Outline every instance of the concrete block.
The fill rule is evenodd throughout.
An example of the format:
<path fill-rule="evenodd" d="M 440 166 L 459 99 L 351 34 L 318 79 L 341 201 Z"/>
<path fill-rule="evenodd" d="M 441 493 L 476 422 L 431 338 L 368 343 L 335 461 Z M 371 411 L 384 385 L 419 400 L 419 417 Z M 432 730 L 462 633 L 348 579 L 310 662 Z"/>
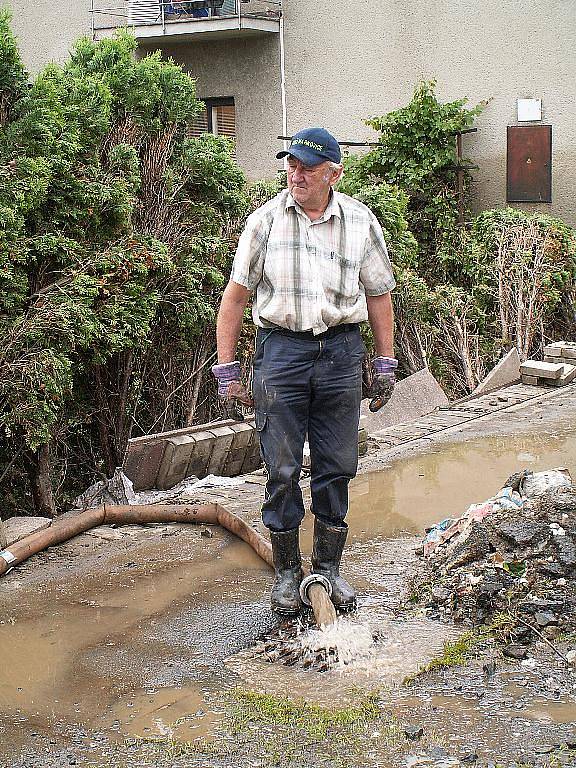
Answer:
<path fill-rule="evenodd" d="M 170 437 L 166 442 L 164 454 L 157 478 L 156 487 L 161 490 L 166 490 L 176 485 L 188 476 L 188 468 L 192 454 L 196 445 L 193 433 Z"/>
<path fill-rule="evenodd" d="M 550 382 L 555 386 L 564 386 L 572 382 L 576 377 L 576 365 L 564 364 L 563 367 L 564 370 L 559 378 Z"/>
<path fill-rule="evenodd" d="M 208 468 L 213 448 L 216 441 L 214 435 L 208 431 L 202 431 L 194 433 L 194 446 L 186 472 L 186 476 L 195 476 L 201 479 L 209 474 Z"/>
<path fill-rule="evenodd" d="M 478 396 L 512 384 L 520 379 L 520 358 L 516 347 L 513 347 L 496 365 L 478 385 L 474 391 L 473 394 Z"/>
<path fill-rule="evenodd" d="M 4 522 L 4 527 L 6 538 L 6 546 L 8 547 L 18 541 L 35 532 L 48 528 L 52 523 L 51 518 L 41 517 L 31 517 L 23 516 L 10 518 Z"/>
<path fill-rule="evenodd" d="M 566 346 L 563 350 L 563 357 L 569 360 L 575 360 L 576 358 L 576 346 Z"/>
<path fill-rule="evenodd" d="M 146 490 L 156 487 L 156 481 L 163 457 L 166 443 L 165 439 L 157 439 L 152 441 L 129 441 L 123 464 L 123 470 L 127 477 L 132 481 L 135 491 Z"/>
<path fill-rule="evenodd" d="M 563 365 L 560 363 L 550 363 L 534 360 L 529 360 L 520 365 L 520 371 L 522 375 L 533 376 L 540 378 L 553 379 L 557 379 L 561 376 L 563 369 Z"/>
<path fill-rule="evenodd" d="M 436 408 L 445 406 L 449 403 L 447 397 L 429 370 L 425 368 L 397 383 L 390 401 L 375 414 L 371 413 L 368 408 L 369 400 L 362 401 L 361 408 L 361 416 L 365 418 L 364 425 L 370 434 L 394 425 L 411 422 L 431 412 Z"/>
<path fill-rule="evenodd" d="M 566 342 L 562 341 L 558 341 L 547 345 L 544 348 L 544 354 L 552 357 L 560 357 Z"/>
<path fill-rule="evenodd" d="M 207 474 L 222 475 L 227 456 L 236 434 L 232 426 L 222 426 L 213 428 L 209 430 L 215 439 L 207 470 Z"/>
<path fill-rule="evenodd" d="M 537 376 L 533 376 L 521 374 L 521 382 L 524 384 L 530 385 L 534 385 L 534 386 L 538 385 L 538 378 Z"/>

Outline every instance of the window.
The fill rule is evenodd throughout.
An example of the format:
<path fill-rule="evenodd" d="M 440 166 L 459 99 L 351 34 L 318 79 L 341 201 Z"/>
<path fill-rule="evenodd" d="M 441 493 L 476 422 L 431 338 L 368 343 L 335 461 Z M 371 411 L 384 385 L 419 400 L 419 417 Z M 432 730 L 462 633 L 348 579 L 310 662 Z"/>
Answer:
<path fill-rule="evenodd" d="M 234 141 L 236 137 L 235 114 L 234 98 L 208 98 L 203 100 L 205 104 L 205 108 L 195 119 L 191 127 L 190 132 L 191 136 L 195 137 L 207 132 L 230 138 Z"/>

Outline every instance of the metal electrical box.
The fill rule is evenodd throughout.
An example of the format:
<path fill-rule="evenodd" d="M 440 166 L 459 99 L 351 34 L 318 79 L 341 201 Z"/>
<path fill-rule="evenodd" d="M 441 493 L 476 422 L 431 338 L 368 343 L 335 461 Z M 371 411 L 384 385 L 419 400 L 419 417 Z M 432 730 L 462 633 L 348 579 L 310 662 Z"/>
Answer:
<path fill-rule="evenodd" d="M 529 126 L 507 126 L 507 202 L 551 202 L 552 154 L 552 125 L 531 125 Z"/>

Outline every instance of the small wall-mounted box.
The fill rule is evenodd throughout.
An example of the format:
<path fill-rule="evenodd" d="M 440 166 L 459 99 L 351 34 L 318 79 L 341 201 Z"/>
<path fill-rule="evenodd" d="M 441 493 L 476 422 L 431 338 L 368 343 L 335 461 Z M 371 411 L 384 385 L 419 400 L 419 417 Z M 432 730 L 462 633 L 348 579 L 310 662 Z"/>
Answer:
<path fill-rule="evenodd" d="M 523 122 L 540 121 L 542 118 L 542 99 L 531 99 L 517 99 L 517 118 L 518 122 Z"/>

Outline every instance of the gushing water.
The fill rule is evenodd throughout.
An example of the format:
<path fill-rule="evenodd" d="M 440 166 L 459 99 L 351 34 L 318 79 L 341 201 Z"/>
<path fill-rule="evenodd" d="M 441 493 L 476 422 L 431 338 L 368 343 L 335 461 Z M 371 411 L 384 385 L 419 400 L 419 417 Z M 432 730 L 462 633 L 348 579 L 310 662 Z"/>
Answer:
<path fill-rule="evenodd" d="M 323 625 L 318 629 L 310 629 L 301 634 L 298 639 L 302 649 L 303 660 L 311 659 L 323 661 L 327 668 L 342 668 L 360 659 L 367 659 L 374 656 L 376 652 L 376 642 L 378 638 L 368 622 L 360 622 L 349 617 L 338 617 L 335 621 L 327 625 Z"/>

